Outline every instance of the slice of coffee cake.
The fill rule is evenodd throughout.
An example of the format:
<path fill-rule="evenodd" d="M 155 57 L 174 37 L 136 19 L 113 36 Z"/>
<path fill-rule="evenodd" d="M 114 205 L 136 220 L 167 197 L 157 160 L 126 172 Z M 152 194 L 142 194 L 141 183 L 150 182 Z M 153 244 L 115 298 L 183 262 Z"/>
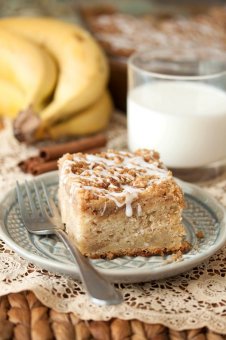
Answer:
<path fill-rule="evenodd" d="M 170 171 L 168 171 L 160 161 L 158 152 L 147 150 L 139 150 L 134 153 L 113 151 L 105 152 L 94 155 L 78 153 L 64 155 L 59 161 L 60 178 L 59 185 L 59 202 L 63 221 L 66 225 L 66 230 L 72 240 L 83 254 L 92 258 L 110 258 L 127 255 L 132 256 L 149 256 L 155 254 L 162 254 L 170 252 L 184 251 L 190 246 L 184 239 L 185 231 L 181 221 L 181 216 L 184 205 L 183 193 L 174 180 Z"/>

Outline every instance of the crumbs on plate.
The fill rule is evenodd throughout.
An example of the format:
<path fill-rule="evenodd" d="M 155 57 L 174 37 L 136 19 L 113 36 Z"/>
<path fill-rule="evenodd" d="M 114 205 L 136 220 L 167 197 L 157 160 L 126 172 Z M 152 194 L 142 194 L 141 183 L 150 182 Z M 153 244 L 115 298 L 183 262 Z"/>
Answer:
<path fill-rule="evenodd" d="M 196 237 L 199 239 L 201 239 L 205 237 L 203 231 L 199 231 L 197 232 L 196 233 Z"/>

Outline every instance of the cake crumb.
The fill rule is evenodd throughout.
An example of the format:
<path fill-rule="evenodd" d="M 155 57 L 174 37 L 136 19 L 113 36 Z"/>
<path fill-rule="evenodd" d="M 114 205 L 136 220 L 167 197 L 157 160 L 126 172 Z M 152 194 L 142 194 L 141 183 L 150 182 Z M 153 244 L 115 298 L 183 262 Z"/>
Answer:
<path fill-rule="evenodd" d="M 177 251 L 174 255 L 173 253 L 166 261 L 165 259 L 165 264 L 169 264 L 175 262 L 183 261 L 183 252 L 182 254 L 181 250 Z"/>
<path fill-rule="evenodd" d="M 204 234 L 203 231 L 200 231 L 196 232 L 196 236 L 199 240 L 200 239 L 204 238 Z"/>
<path fill-rule="evenodd" d="M 181 259 L 183 255 L 183 254 L 179 249 L 179 251 L 172 255 L 173 260 L 176 261 L 181 260 Z"/>

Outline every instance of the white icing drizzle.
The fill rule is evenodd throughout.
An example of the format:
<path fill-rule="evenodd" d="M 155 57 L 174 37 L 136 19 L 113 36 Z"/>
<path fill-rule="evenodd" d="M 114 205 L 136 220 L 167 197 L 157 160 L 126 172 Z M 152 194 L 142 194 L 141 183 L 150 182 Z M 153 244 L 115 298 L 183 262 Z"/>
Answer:
<path fill-rule="evenodd" d="M 126 216 L 131 217 L 133 214 L 132 204 L 144 190 L 154 184 L 168 179 L 171 175 L 166 168 L 161 165 L 150 151 L 151 163 L 145 161 L 142 155 L 135 155 L 131 153 L 123 152 L 110 153 L 106 153 L 106 158 L 99 155 L 86 155 L 83 157 L 78 154 L 74 154 L 72 160 L 66 158 L 61 162 L 60 177 L 60 181 L 64 186 L 70 179 L 70 193 L 72 201 L 76 195 L 77 190 L 82 189 L 90 191 L 100 197 L 105 197 L 110 200 L 113 201 L 118 208 L 125 206 L 125 210 Z M 148 180 L 147 184 L 143 187 L 127 184 L 136 179 L 136 176 L 146 176 Z M 73 173 L 73 167 L 81 162 L 83 165 L 81 173 Z M 137 215 L 140 216 L 142 212 L 140 204 L 137 204 Z M 106 205 L 105 205 L 102 212 L 102 216 L 106 209 Z M 120 162 L 115 161 L 117 157 L 120 157 Z M 120 177 L 122 177 L 127 181 L 125 183 Z M 135 176 L 133 175 L 135 171 Z"/>
<path fill-rule="evenodd" d="M 127 186 L 124 187 L 125 193 L 126 193 L 125 197 L 126 211 L 126 215 L 127 217 L 131 217 L 133 214 L 132 206 L 132 202 L 137 198 L 139 193 L 141 190 L 137 188 L 131 187 L 127 185 Z"/>
<path fill-rule="evenodd" d="M 140 204 L 138 202 L 137 207 L 137 216 L 141 216 L 142 214 L 142 209 Z"/>
<path fill-rule="evenodd" d="M 106 201 L 105 201 L 103 209 L 101 213 L 101 216 L 103 216 L 105 212 L 107 205 Z"/>

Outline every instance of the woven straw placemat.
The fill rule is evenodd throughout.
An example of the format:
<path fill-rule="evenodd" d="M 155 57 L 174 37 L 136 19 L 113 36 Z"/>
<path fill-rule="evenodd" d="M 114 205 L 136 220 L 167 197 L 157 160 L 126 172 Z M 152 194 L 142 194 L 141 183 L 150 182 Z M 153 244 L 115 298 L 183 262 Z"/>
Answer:
<path fill-rule="evenodd" d="M 176 340 L 182 339 L 197 340 L 218 340 L 225 339 L 225 336 L 212 332 L 205 328 L 183 331 L 179 332 L 163 326 L 159 324 L 149 324 L 141 322 L 137 320 L 128 320 L 112 319 L 109 321 L 83 321 L 77 317 L 72 313 L 60 313 L 43 305 L 32 292 L 22 292 L 9 294 L 0 298 L 0 340 L 8 339 L 23 340 L 45 340 L 49 339 L 66 340 L 76 339 L 81 340 L 89 340 L 93 339 L 104 340 L 143 340 L 147 339 L 160 340 L 165 340 L 169 339 Z"/>

